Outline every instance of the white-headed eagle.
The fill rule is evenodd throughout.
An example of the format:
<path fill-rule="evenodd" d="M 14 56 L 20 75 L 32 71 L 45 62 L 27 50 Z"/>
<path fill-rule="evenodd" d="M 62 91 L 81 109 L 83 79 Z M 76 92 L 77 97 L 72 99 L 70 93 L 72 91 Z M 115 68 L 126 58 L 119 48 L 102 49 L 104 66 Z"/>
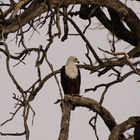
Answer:
<path fill-rule="evenodd" d="M 78 69 L 77 64 L 79 64 L 79 63 L 78 59 L 74 56 L 70 56 L 67 61 L 66 64 L 67 65 L 64 65 L 61 69 L 61 82 L 63 90 L 65 95 L 79 95 L 80 93 L 80 92 L 81 76 L 79 68 Z"/>

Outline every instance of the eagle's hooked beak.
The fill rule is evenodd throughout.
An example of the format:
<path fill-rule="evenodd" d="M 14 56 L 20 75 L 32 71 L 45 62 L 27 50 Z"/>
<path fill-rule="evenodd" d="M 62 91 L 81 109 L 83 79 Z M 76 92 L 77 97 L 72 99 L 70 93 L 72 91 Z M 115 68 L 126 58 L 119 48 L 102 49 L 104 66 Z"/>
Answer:
<path fill-rule="evenodd" d="M 78 59 L 77 61 L 78 65 L 80 63 Z"/>

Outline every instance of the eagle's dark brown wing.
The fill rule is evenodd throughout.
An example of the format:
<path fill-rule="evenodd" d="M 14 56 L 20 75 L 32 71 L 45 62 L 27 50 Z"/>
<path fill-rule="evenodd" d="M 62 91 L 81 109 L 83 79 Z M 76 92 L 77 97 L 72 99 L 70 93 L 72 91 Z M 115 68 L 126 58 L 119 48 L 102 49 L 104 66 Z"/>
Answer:
<path fill-rule="evenodd" d="M 78 70 L 78 77 L 77 75 L 76 79 L 72 79 L 68 77 L 65 73 L 65 67 L 64 65 L 61 69 L 61 82 L 64 93 L 65 94 L 74 95 L 78 95 L 80 92 L 81 76 L 79 68 Z"/>

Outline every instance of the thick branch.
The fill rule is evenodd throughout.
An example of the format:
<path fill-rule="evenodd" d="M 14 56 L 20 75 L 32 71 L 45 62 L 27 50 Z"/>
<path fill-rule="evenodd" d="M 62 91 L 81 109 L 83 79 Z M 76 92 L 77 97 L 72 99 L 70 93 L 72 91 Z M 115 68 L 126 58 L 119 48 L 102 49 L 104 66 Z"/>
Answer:
<path fill-rule="evenodd" d="M 73 4 L 88 4 L 86 5 L 92 4 L 96 6 L 103 6 L 113 10 L 114 11 L 125 21 L 128 26 L 134 34 L 136 38 L 137 41 L 138 42 L 133 44 L 136 44 L 136 46 L 139 41 L 140 43 L 140 35 L 139 37 L 140 31 L 140 21 L 139 19 L 133 11 L 124 4 L 122 3 L 118 0 L 86 0 L 88 1 L 82 0 L 66 0 L 62 2 L 63 1 L 57 0 L 52 0 L 51 3 L 52 4 L 51 6 L 52 8 L 56 8 L 60 6 L 61 3 L 61 6 L 67 6 Z M 28 8 L 20 15 L 19 14 L 18 18 L 15 17 L 12 21 L 8 21 L 8 19 L 5 21 L 7 21 L 7 25 L 5 26 L 3 26 L 2 33 L 3 35 L 8 34 L 12 32 L 15 32 L 21 27 L 33 20 L 40 15 L 48 10 L 48 6 L 46 2 L 45 4 L 45 1 L 34 0 L 36 1 L 32 1 L 32 2 Z M 17 19 L 20 19 L 20 27 L 19 24 L 19 20 Z"/>
<path fill-rule="evenodd" d="M 106 28 L 114 34 L 120 39 L 122 39 L 135 46 L 137 45 L 137 41 L 136 37 L 135 37 L 133 32 L 130 31 L 124 26 L 122 21 L 123 21 L 119 14 L 113 10 L 108 8 L 111 18 L 111 20 L 108 18 L 101 8 L 94 5 L 93 4 L 90 8 L 89 5 L 81 5 L 80 10 L 77 14 L 79 13 L 79 17 L 83 19 L 88 19 L 93 17 L 96 16 L 97 18 L 105 27 Z"/>
<path fill-rule="evenodd" d="M 61 126 L 58 140 L 68 140 L 69 131 L 70 119 L 71 111 L 71 107 L 72 107 L 70 103 L 69 105 L 69 103 L 64 101 L 63 103 L 62 101 L 61 107 L 62 111 Z"/>
<path fill-rule="evenodd" d="M 48 10 L 48 9 L 47 5 L 43 2 L 39 2 L 37 1 L 33 2 L 21 15 L 19 15 L 17 20 L 16 16 L 12 21 L 6 21 L 9 22 L 6 28 L 3 29 L 3 34 L 7 34 L 13 32 L 15 32 L 21 27 L 33 20 L 37 17 L 41 15 L 43 13 Z M 19 22 L 18 19 L 20 19 L 20 24 L 19 26 Z"/>
<path fill-rule="evenodd" d="M 115 120 L 109 111 L 100 105 L 96 100 L 84 97 L 67 96 L 66 96 L 65 97 L 65 101 L 68 102 L 77 107 L 85 107 L 93 111 L 98 113 L 104 121 L 107 126 L 109 129 L 110 130 L 112 130 L 115 125 L 116 127 L 116 123 Z"/>
<path fill-rule="evenodd" d="M 123 133 L 131 128 L 132 128 L 140 124 L 140 117 L 132 117 L 130 118 L 124 122 L 120 124 L 113 128 L 113 129 L 109 137 L 109 140 L 119 140 L 119 135 Z"/>
<path fill-rule="evenodd" d="M 85 107 L 93 111 L 94 112 L 98 113 L 103 120 L 106 125 L 111 132 L 112 130 L 116 125 L 117 127 L 117 123 L 116 123 L 114 118 L 109 111 L 99 104 L 96 100 L 85 97 L 71 96 L 65 96 L 64 100 L 69 103 L 75 106 L 76 107 Z M 122 140 L 126 140 L 124 135 L 122 134 L 120 135 L 121 139 Z"/>
<path fill-rule="evenodd" d="M 140 140 L 140 124 L 136 126 L 135 125 L 134 136 L 135 140 Z"/>
<path fill-rule="evenodd" d="M 109 13 L 110 13 L 111 21 L 111 26 L 112 24 L 111 28 L 107 28 L 106 23 L 107 22 L 103 22 L 106 28 L 108 29 L 120 39 L 124 39 L 122 40 L 126 41 L 131 44 L 135 46 L 137 45 L 137 41 L 136 37 L 135 37 L 133 32 L 129 31 L 124 25 L 122 21 L 122 20 L 117 13 L 110 9 L 108 9 Z M 98 15 L 98 19 L 102 19 L 99 17 Z"/>

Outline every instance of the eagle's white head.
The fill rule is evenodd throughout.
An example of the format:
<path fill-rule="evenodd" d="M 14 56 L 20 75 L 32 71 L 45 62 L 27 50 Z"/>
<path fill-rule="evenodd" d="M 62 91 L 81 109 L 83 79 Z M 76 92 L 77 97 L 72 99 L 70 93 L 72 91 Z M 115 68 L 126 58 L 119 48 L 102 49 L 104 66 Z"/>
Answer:
<path fill-rule="evenodd" d="M 68 77 L 72 79 L 76 79 L 76 78 L 78 75 L 78 70 L 76 65 L 79 64 L 79 60 L 74 56 L 70 56 L 67 61 L 65 67 L 65 72 Z"/>

